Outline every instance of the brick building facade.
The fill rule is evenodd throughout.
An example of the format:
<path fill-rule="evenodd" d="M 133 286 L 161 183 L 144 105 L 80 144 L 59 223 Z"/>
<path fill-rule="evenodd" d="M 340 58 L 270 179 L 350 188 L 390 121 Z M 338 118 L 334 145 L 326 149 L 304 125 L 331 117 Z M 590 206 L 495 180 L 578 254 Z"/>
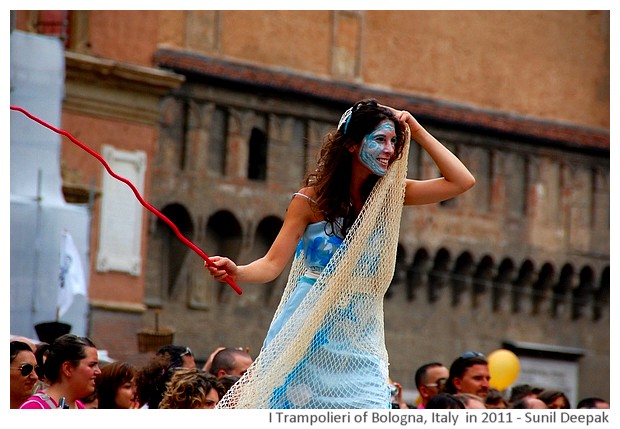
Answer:
<path fill-rule="evenodd" d="M 476 187 L 464 195 L 442 204 L 404 209 L 397 270 L 385 300 L 386 336 L 392 378 L 413 389 L 415 368 L 430 360 L 448 363 L 466 349 L 489 352 L 506 346 L 522 356 L 577 363 L 577 396 L 609 396 L 610 294 L 609 13 L 574 11 L 85 11 L 68 13 L 67 78 L 63 126 L 99 150 L 110 145 L 122 155 L 136 151 L 145 154 L 144 187 L 146 199 L 168 216 L 183 234 L 209 254 L 226 254 L 244 263 L 264 253 L 277 233 L 290 199 L 313 164 L 323 135 L 336 125 L 341 113 L 356 100 L 369 97 L 412 112 L 434 135 L 456 152 L 478 179 Z M 91 337 L 114 357 L 140 363 L 149 356 L 137 350 L 136 331 L 152 326 L 156 309 L 162 324 L 175 328 L 175 342 L 189 345 L 202 360 L 218 345 L 245 346 L 257 353 L 280 296 L 286 273 L 269 285 L 240 285 L 244 292 L 240 297 L 225 284 L 216 284 L 205 274 L 200 258 L 176 239 L 167 225 L 148 213 L 142 217 L 139 268 L 103 269 L 97 258 L 104 190 L 99 166 L 65 146 L 63 153 L 66 194 L 94 178 L 101 193 L 94 208 L 90 271 Z M 409 177 L 425 178 L 437 175 L 427 156 L 413 146 L 409 162 Z M 38 32 L 45 11 L 16 12 L 16 28 Z"/>

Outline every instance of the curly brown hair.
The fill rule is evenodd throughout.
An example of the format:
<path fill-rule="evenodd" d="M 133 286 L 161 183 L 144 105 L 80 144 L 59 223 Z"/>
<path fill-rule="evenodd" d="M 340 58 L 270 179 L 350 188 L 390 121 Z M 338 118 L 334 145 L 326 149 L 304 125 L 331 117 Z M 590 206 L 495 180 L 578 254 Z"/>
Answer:
<path fill-rule="evenodd" d="M 225 387 L 213 376 L 202 370 L 195 368 L 175 368 L 170 380 L 166 385 L 166 390 L 159 405 L 159 409 L 196 409 L 203 408 L 207 400 L 207 396 L 211 389 L 215 389 L 218 393 L 219 400 L 225 394 Z"/>
<path fill-rule="evenodd" d="M 394 154 L 390 163 L 401 157 L 405 142 L 404 131 L 399 122 L 390 110 L 379 105 L 375 99 L 360 100 L 352 106 L 350 118 L 342 126 L 326 135 L 319 156 L 317 169 L 306 177 L 305 184 L 314 188 L 316 193 L 316 209 L 321 212 L 328 224 L 331 224 L 333 231 L 338 231 L 344 236 L 358 215 L 351 209 L 351 202 L 349 185 L 351 180 L 352 153 L 348 149 L 360 144 L 365 136 L 369 134 L 385 119 L 391 120 L 394 124 L 397 137 Z M 369 178 L 362 191 L 362 200 L 366 199 L 380 177 L 374 175 Z"/>

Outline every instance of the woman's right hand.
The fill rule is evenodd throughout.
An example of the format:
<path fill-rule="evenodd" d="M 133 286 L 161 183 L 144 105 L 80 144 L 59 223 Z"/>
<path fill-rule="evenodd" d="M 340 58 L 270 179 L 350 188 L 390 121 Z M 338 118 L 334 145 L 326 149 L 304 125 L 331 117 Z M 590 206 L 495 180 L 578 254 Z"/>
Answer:
<path fill-rule="evenodd" d="M 379 105 L 391 111 L 403 127 L 404 127 L 406 123 L 409 127 L 412 135 L 420 129 L 422 128 L 413 115 L 409 111 L 403 110 L 397 110 L 389 106 L 385 105 Z"/>
<path fill-rule="evenodd" d="M 209 271 L 212 276 L 218 281 L 225 282 L 225 279 L 230 276 L 232 279 L 234 281 L 238 271 L 238 267 L 233 261 L 228 258 L 219 256 L 214 256 L 209 258 L 211 262 L 211 265 L 206 261 L 204 262 L 205 266 Z"/>

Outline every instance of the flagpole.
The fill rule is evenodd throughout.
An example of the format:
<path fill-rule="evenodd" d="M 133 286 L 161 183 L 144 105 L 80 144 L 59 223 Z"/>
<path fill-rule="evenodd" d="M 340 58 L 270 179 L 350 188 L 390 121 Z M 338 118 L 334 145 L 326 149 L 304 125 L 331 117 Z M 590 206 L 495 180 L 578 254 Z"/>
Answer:
<path fill-rule="evenodd" d="M 60 264 L 60 272 L 58 280 L 65 284 L 67 273 L 63 267 L 64 262 L 64 258 L 67 246 L 67 237 L 68 231 L 64 227 L 63 232 L 61 239 L 61 246 L 60 257 L 61 255 Z M 57 293 L 55 317 L 56 322 L 60 322 L 60 307 L 59 300 L 62 292 L 58 286 L 61 286 L 57 284 Z"/>
<path fill-rule="evenodd" d="M 36 211 L 35 226 L 34 243 L 33 247 L 34 251 L 34 263 L 32 279 L 32 288 L 31 311 L 32 316 L 34 320 L 37 311 L 38 285 L 39 262 L 40 252 L 40 234 L 41 212 L 42 208 L 41 206 L 42 198 L 41 194 L 42 182 L 42 173 L 41 169 L 38 169 L 37 174 L 37 186 L 35 199 L 37 206 Z"/>

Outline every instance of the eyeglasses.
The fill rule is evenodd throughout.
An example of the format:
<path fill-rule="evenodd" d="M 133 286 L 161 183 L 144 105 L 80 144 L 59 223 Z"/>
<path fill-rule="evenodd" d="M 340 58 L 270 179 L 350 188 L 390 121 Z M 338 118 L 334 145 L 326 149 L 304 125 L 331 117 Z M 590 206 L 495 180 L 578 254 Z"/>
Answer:
<path fill-rule="evenodd" d="M 39 366 L 35 366 L 31 364 L 27 363 L 25 363 L 16 368 L 14 367 L 10 369 L 14 369 L 19 370 L 22 376 L 25 377 L 29 376 L 33 371 L 33 369 L 39 378 L 39 373 L 41 369 Z"/>
<path fill-rule="evenodd" d="M 193 356 L 192 351 L 189 347 L 186 347 L 184 352 L 180 353 L 181 358 L 182 357 L 187 356 Z"/>
<path fill-rule="evenodd" d="M 470 351 L 463 353 L 460 357 L 460 359 L 467 360 L 467 359 L 478 358 L 485 358 L 485 355 L 479 352 L 471 351 Z"/>
<path fill-rule="evenodd" d="M 424 384 L 425 387 L 433 387 L 441 389 L 445 384 L 447 380 L 446 378 L 438 378 L 435 383 L 432 383 Z"/>

